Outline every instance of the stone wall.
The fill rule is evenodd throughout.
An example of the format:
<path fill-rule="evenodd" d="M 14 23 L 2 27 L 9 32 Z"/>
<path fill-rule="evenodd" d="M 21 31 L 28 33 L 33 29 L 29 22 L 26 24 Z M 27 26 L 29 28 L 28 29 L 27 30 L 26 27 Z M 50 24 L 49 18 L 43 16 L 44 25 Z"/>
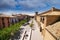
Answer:
<path fill-rule="evenodd" d="M 57 21 L 59 16 L 53 16 L 55 15 L 51 16 L 47 16 L 46 19 L 47 19 L 46 22 L 47 22 L 46 25 L 47 26 L 52 24 L 56 22 Z"/>
<path fill-rule="evenodd" d="M 56 38 L 54 38 L 46 29 L 45 32 L 44 40 L 56 40 Z"/>

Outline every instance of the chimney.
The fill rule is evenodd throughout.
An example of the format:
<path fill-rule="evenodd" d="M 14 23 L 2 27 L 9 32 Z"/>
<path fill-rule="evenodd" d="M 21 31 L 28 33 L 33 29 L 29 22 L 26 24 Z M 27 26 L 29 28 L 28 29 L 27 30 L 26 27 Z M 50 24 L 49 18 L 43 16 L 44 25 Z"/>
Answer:
<path fill-rule="evenodd" d="M 35 12 L 36 15 L 38 15 L 38 12 Z"/>
<path fill-rule="evenodd" d="M 56 10 L 55 6 L 54 8 L 53 6 L 51 10 L 52 10 L 52 12 Z"/>

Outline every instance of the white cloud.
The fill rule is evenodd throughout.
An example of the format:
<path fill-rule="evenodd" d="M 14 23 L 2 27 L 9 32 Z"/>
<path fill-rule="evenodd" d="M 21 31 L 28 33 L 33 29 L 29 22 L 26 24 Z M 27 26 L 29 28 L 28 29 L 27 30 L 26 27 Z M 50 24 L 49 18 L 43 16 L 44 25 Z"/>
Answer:
<path fill-rule="evenodd" d="M 31 16 L 34 16 L 36 14 L 33 12 L 23 12 L 23 11 L 19 13 L 29 15 Z"/>
<path fill-rule="evenodd" d="M 4 11 L 0 12 L 0 13 L 8 15 L 17 14 L 24 14 L 32 16 L 36 15 L 35 14 L 34 12 L 30 12 L 22 11 L 7 11 L 3 12 Z"/>

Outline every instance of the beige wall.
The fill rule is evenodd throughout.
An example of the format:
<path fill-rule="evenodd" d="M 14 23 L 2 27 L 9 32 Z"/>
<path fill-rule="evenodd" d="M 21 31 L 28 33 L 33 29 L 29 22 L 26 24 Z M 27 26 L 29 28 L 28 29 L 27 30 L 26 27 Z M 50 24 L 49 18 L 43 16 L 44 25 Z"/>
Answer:
<path fill-rule="evenodd" d="M 44 17 L 44 22 L 45 23 L 41 22 L 40 23 L 43 30 L 45 28 L 47 24 L 46 25 L 47 21 L 47 19 L 48 18 Z"/>
<path fill-rule="evenodd" d="M 37 16 L 36 18 L 39 23 L 40 21 L 40 16 Z"/>
<path fill-rule="evenodd" d="M 55 20 L 57 20 L 59 16 L 57 15 L 53 15 L 45 16 L 44 19 L 44 23 L 40 22 L 40 16 L 37 15 L 36 17 L 36 21 L 40 24 L 42 25 L 39 25 L 43 28 L 42 32 L 44 39 L 45 40 L 57 40 L 44 28 L 51 24 L 55 22 L 57 21 Z M 52 12 L 48 12 L 47 14 L 51 13 Z M 56 14 L 58 14 L 57 12 Z"/>
<path fill-rule="evenodd" d="M 36 20 L 40 26 L 40 15 L 36 15 Z"/>
<path fill-rule="evenodd" d="M 45 32 L 44 40 L 56 40 L 46 29 Z"/>
<path fill-rule="evenodd" d="M 58 16 L 47 16 L 49 17 L 44 17 L 44 23 L 40 22 L 41 24 L 42 30 L 43 28 L 42 33 L 44 37 L 45 35 L 45 27 L 46 27 L 50 24 L 54 22 L 58 19 Z"/>
<path fill-rule="evenodd" d="M 54 16 L 50 15 L 52 16 L 45 16 L 44 19 L 44 23 L 40 22 L 41 26 L 41 27 L 45 27 L 57 21 L 55 20 L 58 20 L 59 16 Z"/>

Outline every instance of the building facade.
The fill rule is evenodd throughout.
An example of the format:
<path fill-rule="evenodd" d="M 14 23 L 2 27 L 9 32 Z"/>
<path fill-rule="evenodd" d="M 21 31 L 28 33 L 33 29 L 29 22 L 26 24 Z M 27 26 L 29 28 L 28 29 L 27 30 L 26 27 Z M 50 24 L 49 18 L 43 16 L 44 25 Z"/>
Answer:
<path fill-rule="evenodd" d="M 25 20 L 29 21 L 30 17 L 31 16 L 19 14 L 13 15 L 8 15 L 0 14 L 0 29 L 7 27 L 10 27 L 8 26 L 13 25 L 21 21 L 27 19 Z"/>
<path fill-rule="evenodd" d="M 49 34 L 51 33 L 47 31 L 46 28 L 47 27 L 51 25 L 52 25 L 60 20 L 60 10 L 53 7 L 53 8 L 50 9 L 52 10 L 49 10 L 41 14 L 36 15 L 36 20 L 40 26 L 40 29 L 43 35 L 44 39 L 45 40 L 49 40 L 47 39 L 51 40 L 54 40 L 55 39 L 56 40 L 53 35 Z M 50 38 L 50 39 L 48 38 L 49 36 Z M 51 38 L 52 38 L 53 39 L 51 39 Z"/>

